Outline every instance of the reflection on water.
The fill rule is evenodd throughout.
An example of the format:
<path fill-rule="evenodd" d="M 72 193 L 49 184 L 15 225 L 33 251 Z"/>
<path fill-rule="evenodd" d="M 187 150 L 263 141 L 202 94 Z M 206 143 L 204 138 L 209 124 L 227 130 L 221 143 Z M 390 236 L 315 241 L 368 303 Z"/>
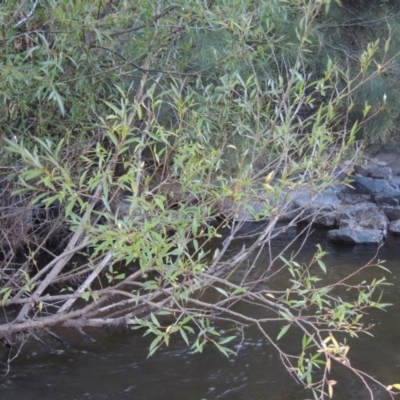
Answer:
<path fill-rule="evenodd" d="M 151 338 L 142 338 L 137 332 L 125 331 L 110 334 L 104 331 L 93 333 L 98 342 L 83 341 L 82 337 L 72 332 L 66 338 L 72 344 L 68 347 L 52 342 L 54 351 L 50 352 L 32 341 L 26 345 L 20 355 L 12 364 L 9 374 L 0 378 L 0 396 L 1 400 L 16 399 L 32 400 L 75 399 L 137 399 L 150 400 L 157 399 L 170 400 L 184 398 L 188 400 L 214 399 L 251 400 L 263 399 L 274 400 L 294 400 L 310 398 L 310 394 L 294 381 L 281 365 L 279 358 L 270 345 L 255 331 L 248 332 L 245 341 L 237 345 L 238 355 L 228 359 L 211 346 L 207 347 L 203 354 L 191 354 L 182 341 L 175 339 L 168 349 L 163 349 L 147 360 L 147 351 Z M 400 298 L 398 277 L 400 252 L 399 239 L 390 238 L 380 251 L 379 258 L 386 260 L 385 265 L 393 274 L 380 270 L 367 270 L 361 279 L 371 280 L 373 276 L 386 276 L 394 285 L 386 288 L 384 300 L 395 304 L 386 312 L 376 311 L 367 318 L 377 325 L 373 330 L 374 338 L 363 336 L 359 342 L 350 341 L 350 358 L 353 366 L 363 369 L 387 384 L 399 382 L 400 372 Z M 307 263 L 315 252 L 317 243 L 321 243 L 328 254 L 325 259 L 329 279 L 335 280 L 355 270 L 373 257 L 376 251 L 376 246 L 336 246 L 325 241 L 325 232 L 317 232 L 306 243 L 296 260 Z M 367 394 L 363 392 L 357 378 L 339 370 L 333 370 L 331 378 L 337 380 L 334 399 L 367 399 Z M 272 251 L 279 252 L 295 237 L 296 231 L 292 228 L 274 241 Z M 270 256 L 266 250 L 257 260 L 257 268 L 269 262 Z M 376 399 L 383 400 L 389 398 L 381 389 L 376 389 Z M 244 239 L 236 245 L 240 248 L 249 239 Z M 2 361 L 6 360 L 7 354 L 3 348 Z M 254 225 L 248 224 L 247 230 L 255 229 Z M 270 284 L 280 284 L 276 281 Z M 292 337 L 294 343 L 298 340 Z"/>

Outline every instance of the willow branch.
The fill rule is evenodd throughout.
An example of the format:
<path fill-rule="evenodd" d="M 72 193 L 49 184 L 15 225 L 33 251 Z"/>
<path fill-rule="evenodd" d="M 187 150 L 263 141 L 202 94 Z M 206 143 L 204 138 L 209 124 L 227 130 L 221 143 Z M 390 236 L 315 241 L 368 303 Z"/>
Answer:
<path fill-rule="evenodd" d="M 112 251 L 108 251 L 101 262 L 97 266 L 93 271 L 81 285 L 76 291 L 76 295 L 81 295 L 90 285 L 98 276 L 111 259 L 113 255 Z M 57 315 L 68 311 L 75 302 L 78 297 L 74 297 L 69 299 L 57 312 Z"/>

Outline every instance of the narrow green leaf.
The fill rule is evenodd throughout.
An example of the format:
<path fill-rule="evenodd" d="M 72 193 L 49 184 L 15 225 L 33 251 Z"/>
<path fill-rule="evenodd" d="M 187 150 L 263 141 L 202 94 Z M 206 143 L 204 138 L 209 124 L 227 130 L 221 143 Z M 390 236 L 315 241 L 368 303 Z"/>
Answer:
<path fill-rule="evenodd" d="M 6 303 L 12 292 L 12 289 L 10 288 L 2 288 L 5 289 L 5 293 L 2 297 L 0 306 L 1 304 L 2 306 Z"/>
<path fill-rule="evenodd" d="M 327 273 L 326 266 L 322 260 L 317 260 L 319 266 L 324 273 L 326 273 L 326 271 Z"/>
<path fill-rule="evenodd" d="M 235 289 L 231 294 L 232 296 L 235 295 L 243 293 L 247 291 L 249 289 L 246 287 L 242 287 Z"/>
<path fill-rule="evenodd" d="M 160 326 L 159 322 L 153 313 L 152 312 L 150 316 L 152 321 L 156 326 Z"/>
<path fill-rule="evenodd" d="M 229 342 L 230 342 L 236 338 L 236 336 L 228 336 L 230 337 L 226 337 L 222 339 L 218 342 L 221 345 L 225 344 Z"/>
<path fill-rule="evenodd" d="M 152 342 L 149 349 L 149 353 L 148 358 L 152 356 L 155 352 L 157 349 L 160 342 L 162 338 L 161 336 L 157 336 Z"/>
<path fill-rule="evenodd" d="M 188 346 L 189 346 L 189 341 L 186 333 L 184 329 L 180 328 L 179 331 L 183 339 Z"/>
<path fill-rule="evenodd" d="M 72 213 L 72 211 L 75 205 L 76 201 L 75 199 L 71 199 L 67 205 L 65 210 L 65 214 L 67 217 L 71 215 Z"/>
<path fill-rule="evenodd" d="M 277 337 L 277 341 L 278 340 L 284 336 L 287 332 L 291 326 L 291 324 L 288 324 L 281 328 L 280 332 Z"/>
<path fill-rule="evenodd" d="M 227 297 L 229 297 L 229 295 L 226 291 L 219 287 L 216 287 L 215 285 L 214 289 L 216 290 L 224 296 Z"/>
<path fill-rule="evenodd" d="M 279 314 L 287 320 L 291 322 L 293 321 L 293 317 L 287 313 L 286 312 L 280 311 Z"/>

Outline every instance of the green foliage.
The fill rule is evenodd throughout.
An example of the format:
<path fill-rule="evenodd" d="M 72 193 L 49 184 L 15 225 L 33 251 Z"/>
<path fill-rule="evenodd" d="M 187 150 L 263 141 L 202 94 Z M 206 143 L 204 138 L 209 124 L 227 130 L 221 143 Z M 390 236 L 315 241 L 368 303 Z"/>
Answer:
<path fill-rule="evenodd" d="M 353 98 L 356 106 L 352 118 L 359 118 L 363 111 L 364 104 L 368 104 L 372 107 L 370 116 L 364 125 L 360 135 L 367 144 L 381 144 L 390 141 L 399 142 L 397 127 L 399 120 L 399 105 L 400 93 L 396 83 L 399 78 L 400 29 L 398 21 L 394 16 L 400 11 L 398 1 L 359 1 L 343 1 L 341 6 L 334 4 L 331 8 L 325 24 L 321 27 L 324 34 L 320 36 L 320 60 L 324 60 L 326 55 L 347 66 L 350 76 L 354 77 L 358 75 L 360 62 L 364 64 L 363 76 L 359 76 L 360 81 L 369 76 L 368 81 L 359 86 L 359 79 L 355 81 L 356 88 Z M 373 61 L 365 63 L 368 47 L 371 53 L 379 57 L 381 61 Z M 389 68 L 385 68 L 387 62 L 391 64 Z M 385 71 L 378 71 L 382 66 Z"/>
<path fill-rule="evenodd" d="M 337 362 L 343 365 L 351 365 L 348 357 L 350 348 L 346 343 L 346 337 L 354 338 L 371 329 L 371 325 L 364 322 L 365 316 L 363 309 L 374 308 L 384 309 L 392 304 L 382 303 L 382 293 L 376 293 L 388 284 L 384 278 L 374 279 L 369 283 L 364 281 L 357 285 L 348 285 L 348 278 L 326 285 L 322 282 L 327 269 L 322 259 L 326 253 L 318 245 L 318 250 L 309 264 L 300 264 L 294 260 L 288 260 L 281 256 L 282 260 L 288 268 L 291 277 L 290 281 L 292 285 L 280 299 L 285 307 L 279 312 L 285 324 L 281 329 L 276 340 L 280 340 L 294 324 L 295 320 L 301 315 L 307 325 L 318 326 L 323 328 L 319 331 L 310 330 L 303 325 L 302 348 L 296 364 L 289 369 L 294 372 L 307 388 L 313 391 L 316 399 L 327 390 L 330 399 L 333 395 L 333 387 L 337 382 L 327 379 L 319 380 L 317 371 L 323 369 L 326 375 L 330 373 L 332 362 Z M 345 297 L 332 295 L 341 284 L 348 288 Z M 346 336 L 342 344 L 335 337 L 343 337 L 344 332 Z M 386 270 L 379 262 L 376 267 Z M 318 269 L 323 270 L 323 275 L 318 273 Z"/>
<path fill-rule="evenodd" d="M 18 171 L 18 195 L 31 197 L 34 206 L 59 209 L 72 237 L 60 260 L 87 247 L 88 263 L 65 271 L 57 259 L 38 272 L 33 253 L 21 279 L 11 279 L 0 292 L 3 305 L 24 304 L 16 323 L 33 315 L 42 328 L 50 319 L 41 319 L 33 310 L 33 304 L 53 305 L 42 293 L 51 283 L 80 282 L 57 312 L 82 324 L 120 323 L 142 329 L 154 336 L 148 354 L 169 343 L 171 335 L 178 335 L 198 353 L 210 342 L 227 356 L 233 352 L 226 345 L 237 336 L 218 332 L 218 319 L 229 319 L 240 327 L 255 323 L 263 333 L 263 323 L 277 320 L 285 324 L 277 337 L 280 341 L 290 328 L 303 329 L 302 352 L 289 367 L 311 390 L 332 392 L 332 381 L 314 381 L 315 369 L 324 366 L 329 373 L 331 358 L 344 360 L 348 351 L 329 334 L 330 346 L 321 332 L 340 332 L 353 336 L 369 328 L 360 324 L 360 316 L 368 308 L 387 306 L 375 297 L 375 289 L 385 283 L 382 279 L 352 287 L 355 298 L 346 301 L 332 294 L 335 284 L 319 285 L 326 269 L 321 248 L 309 266 L 284 260 L 291 277 L 288 288 L 276 294 L 259 292 L 257 286 L 271 275 L 263 271 L 255 281 L 234 284 L 234 271 L 251 252 L 273 238 L 278 219 L 286 215 L 285 193 L 305 185 L 317 190 L 332 182 L 332 172 L 355 141 L 360 128 L 376 122 L 377 111 L 394 112 L 388 102 L 379 102 L 383 95 L 398 97 L 385 77 L 397 66 L 391 44 L 397 41 L 395 34 L 387 44 L 368 36 L 351 59 L 343 48 L 338 52 L 331 46 L 340 31 L 337 26 L 325 26 L 334 15 L 339 23 L 344 8 L 332 1 L 282 0 L 205 1 L 155 2 L 144 0 L 106 4 L 96 1 L 47 1 L 35 3 L 35 9 L 16 12 L 14 2 L 0 4 L 0 16 L 14 15 L 11 20 L 1 19 L 0 118 L 7 147 L 2 155 L 3 164 L 13 164 Z M 224 264 L 228 248 L 237 233 L 237 216 L 243 213 L 270 221 L 251 247 Z M 241 300 L 263 307 L 268 316 L 259 320 L 239 313 L 231 307 Z M 208 245 L 219 238 L 221 226 L 231 226 L 231 234 L 214 254 L 210 254 Z M 81 314 L 67 313 L 78 296 L 87 303 Z M 219 296 L 215 301 L 206 300 L 209 293 Z M 391 36 L 389 27 L 379 37 Z M 28 295 L 33 301 L 21 303 Z M 266 338 L 279 347 L 265 331 Z"/>

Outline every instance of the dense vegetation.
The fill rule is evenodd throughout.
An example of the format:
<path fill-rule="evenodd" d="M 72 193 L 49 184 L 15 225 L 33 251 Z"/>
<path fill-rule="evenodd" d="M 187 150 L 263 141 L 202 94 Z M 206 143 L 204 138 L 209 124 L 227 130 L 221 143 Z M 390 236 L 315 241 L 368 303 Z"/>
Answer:
<path fill-rule="evenodd" d="M 198 352 L 210 341 L 227 355 L 233 351 L 225 345 L 247 326 L 255 324 L 281 355 L 288 369 L 320 398 L 332 394 L 334 382 L 328 378 L 332 362 L 351 369 L 342 333 L 355 337 L 370 326 L 361 319 L 368 307 L 382 307 L 376 288 L 385 283 L 379 279 L 360 285 L 350 286 L 347 301 L 330 294 L 336 283 L 319 284 L 318 276 L 326 272 L 321 248 L 310 265 L 299 265 L 295 259 L 285 259 L 277 271 L 277 256 L 256 277 L 246 260 L 253 260 L 283 228 L 278 222 L 288 217 L 287 191 L 306 186 L 317 191 L 333 182 L 335 167 L 346 157 L 353 157 L 360 137 L 368 144 L 397 139 L 395 128 L 399 118 L 398 74 L 399 24 L 394 16 L 400 11 L 396 1 L 263 0 L 97 1 L 4 1 L 0 6 L 0 86 L 2 222 L 1 301 L 10 322 L 0 326 L 0 337 L 9 344 L 25 340 L 37 330 L 52 334 L 53 326 L 75 328 L 117 326 L 140 328 L 154 335 L 150 355 L 177 334 Z M 229 258 L 227 250 L 243 224 L 243 216 L 266 219 L 252 246 Z M 278 341 L 290 329 L 300 329 L 304 336 L 299 354 L 285 354 Z M 289 287 L 269 292 L 263 284 L 274 274 L 290 271 Z M 243 315 L 233 308 L 239 302 L 249 302 L 264 312 L 263 317 Z M 218 332 L 218 319 L 231 320 L 236 335 L 223 336 Z M 229 232 L 218 250 L 209 251 L 223 227 Z M 270 337 L 269 325 L 281 322 L 279 338 Z M 288 223 L 293 226 L 305 218 L 299 209 Z M 367 386 L 372 378 L 357 370 Z M 246 271 L 238 278 L 238 266 Z M 74 258 L 83 253 L 84 262 Z M 315 375 L 316 368 L 325 372 Z"/>

